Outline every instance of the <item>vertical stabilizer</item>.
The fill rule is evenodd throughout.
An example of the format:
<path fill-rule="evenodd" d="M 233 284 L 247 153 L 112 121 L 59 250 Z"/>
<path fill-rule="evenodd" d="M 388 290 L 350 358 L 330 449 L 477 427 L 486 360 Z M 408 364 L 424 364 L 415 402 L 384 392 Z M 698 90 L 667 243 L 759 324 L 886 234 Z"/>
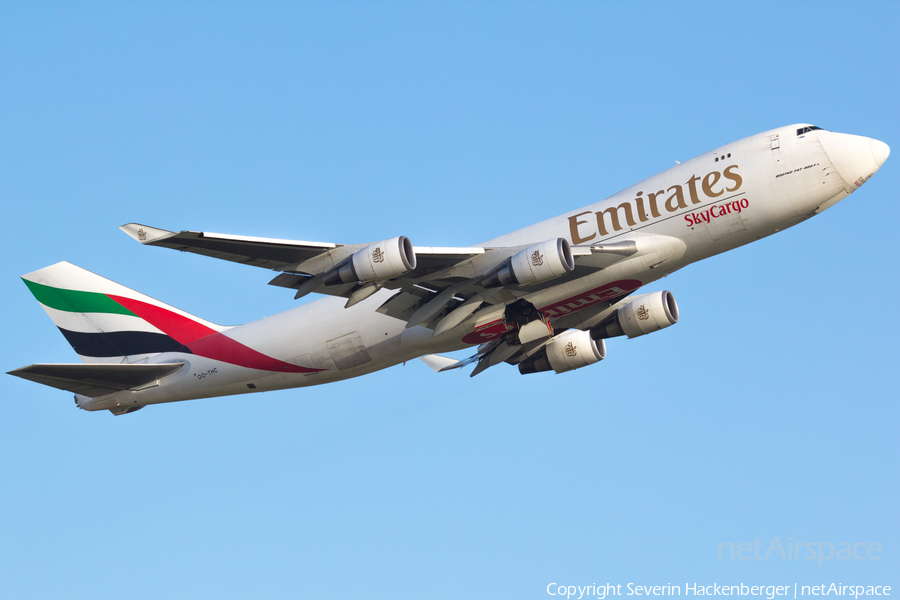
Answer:
<path fill-rule="evenodd" d="M 191 353 L 187 346 L 197 340 L 227 329 L 184 312 L 67 262 L 61 262 L 26 275 L 21 278 L 83 361 L 87 363 L 136 362 L 154 354 L 165 352 L 178 352 Z"/>

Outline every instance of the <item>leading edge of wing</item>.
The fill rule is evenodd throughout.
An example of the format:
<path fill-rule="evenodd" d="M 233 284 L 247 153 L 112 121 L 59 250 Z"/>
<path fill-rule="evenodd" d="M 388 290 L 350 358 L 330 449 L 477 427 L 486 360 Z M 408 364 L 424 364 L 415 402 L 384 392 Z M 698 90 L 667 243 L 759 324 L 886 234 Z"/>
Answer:
<path fill-rule="evenodd" d="M 292 246 L 308 248 L 315 248 L 325 250 L 337 248 L 341 244 L 291 240 L 248 236 L 184 230 L 179 232 L 175 232 L 136 223 L 130 223 L 119 227 L 120 229 L 136 240 L 145 245 L 164 245 L 174 247 L 178 246 L 178 241 L 184 239 L 194 239 L 201 238 L 209 240 L 215 240 L 286 246 Z"/>
<path fill-rule="evenodd" d="M 174 232 L 136 223 L 129 223 L 119 228 L 141 244 L 192 252 L 211 257 L 264 268 L 280 269 L 303 262 L 319 255 L 341 247 L 341 244 L 289 240 L 193 231 Z"/>

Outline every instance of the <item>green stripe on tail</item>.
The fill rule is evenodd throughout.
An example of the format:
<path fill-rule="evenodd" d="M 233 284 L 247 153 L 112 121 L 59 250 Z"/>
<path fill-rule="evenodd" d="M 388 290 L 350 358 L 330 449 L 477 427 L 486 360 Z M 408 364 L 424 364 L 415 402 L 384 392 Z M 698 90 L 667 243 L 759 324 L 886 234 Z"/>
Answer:
<path fill-rule="evenodd" d="M 80 313 L 107 313 L 131 316 L 138 316 L 104 294 L 99 293 L 56 288 L 44 285 L 21 278 L 38 301 L 45 306 L 62 311 Z"/>

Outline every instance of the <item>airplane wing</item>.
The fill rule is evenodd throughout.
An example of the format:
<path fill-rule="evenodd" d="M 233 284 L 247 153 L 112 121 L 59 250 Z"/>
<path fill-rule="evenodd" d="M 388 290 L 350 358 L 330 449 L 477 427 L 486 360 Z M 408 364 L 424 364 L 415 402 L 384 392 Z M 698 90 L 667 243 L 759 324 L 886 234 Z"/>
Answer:
<path fill-rule="evenodd" d="M 477 362 L 469 377 L 473 377 L 498 364 L 505 363 L 515 366 L 524 361 L 545 347 L 552 338 L 545 338 L 522 344 L 510 344 L 501 337 L 479 345 L 475 354 L 461 360 L 434 354 L 427 354 L 419 357 L 420 360 L 437 373 L 445 372 L 465 367 Z M 619 297 L 597 303 L 580 311 L 554 320 L 554 334 L 557 335 L 567 331 L 585 331 L 611 314 L 619 307 L 635 298 L 630 297 Z"/>
<path fill-rule="evenodd" d="M 310 276 L 323 273 L 337 266 L 355 253 L 372 244 L 340 244 L 287 240 L 193 231 L 174 232 L 131 222 L 119 228 L 143 245 L 157 246 L 194 253 L 225 260 L 295 274 L 293 278 L 286 277 L 273 279 L 272 285 L 296 288 Z M 414 247 L 414 252 L 417 258 L 415 273 L 418 277 L 447 268 L 471 257 L 485 253 L 485 248 L 454 248 Z M 330 290 L 315 290 L 326 293 Z"/>
<path fill-rule="evenodd" d="M 424 355 L 418 358 L 437 373 L 444 372 L 465 367 L 474 363 L 478 363 L 469 376 L 474 377 L 489 368 L 504 362 L 513 365 L 517 364 L 546 345 L 550 338 L 539 340 L 521 345 L 508 343 L 502 339 L 496 339 L 479 346 L 475 354 L 465 359 L 457 360 L 444 356 L 432 354 Z"/>
<path fill-rule="evenodd" d="M 478 247 L 414 247 L 405 236 L 368 244 L 340 244 L 284 240 L 192 231 L 175 232 L 130 222 L 120 228 L 142 244 L 192 252 L 229 261 L 281 271 L 269 284 L 296 290 L 295 299 L 312 292 L 347 298 L 347 308 L 383 289 L 397 290 L 377 311 L 407 322 L 407 327 L 421 325 L 434 329 L 437 335 L 473 318 L 480 324 L 494 323 L 503 316 L 492 315 L 491 306 L 504 306 L 537 291 L 573 280 L 609 266 L 638 252 L 638 246 L 633 240 L 607 244 L 570 247 L 562 237 L 531 246 L 490 248 Z M 551 277 L 546 270 L 556 268 Z M 539 261 L 546 256 L 546 264 Z"/>
<path fill-rule="evenodd" d="M 95 397 L 119 391 L 140 387 L 162 378 L 181 368 L 185 362 L 160 364 L 35 364 L 8 372 L 8 374 L 60 389 L 90 397 Z"/>

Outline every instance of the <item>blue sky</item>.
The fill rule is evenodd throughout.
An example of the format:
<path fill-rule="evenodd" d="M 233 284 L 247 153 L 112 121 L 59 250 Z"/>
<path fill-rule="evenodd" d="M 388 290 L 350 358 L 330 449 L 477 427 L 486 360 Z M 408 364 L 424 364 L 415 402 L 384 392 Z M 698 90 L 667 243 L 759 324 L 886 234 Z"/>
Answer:
<path fill-rule="evenodd" d="M 471 379 L 460 371 L 437 375 L 417 362 L 332 386 L 152 407 L 125 417 L 77 411 L 69 394 L 3 375 L 0 408 L 0 596 L 8 598 L 541 598 L 549 584 L 863 584 L 900 586 L 897 351 L 898 171 L 895 156 L 849 200 L 798 227 L 690 267 L 649 288 L 673 290 L 682 312 L 678 326 L 639 340 L 611 340 L 604 363 L 565 375 L 523 376 L 502 366 Z M 1 302 L 8 319 L 1 357 L 4 371 L 37 362 L 72 362 L 76 357 L 18 277 L 64 259 L 218 323 L 238 324 L 293 307 L 292 294 L 269 285 L 267 271 L 138 245 L 116 228 L 126 222 L 279 238 L 356 243 L 407 234 L 417 245 L 466 246 L 593 202 L 715 146 L 778 126 L 803 121 L 900 145 L 897 111 L 900 7 L 891 2 L 374 3 L 0 3 L 0 196 L 3 202 Z M 719 560 L 718 544 L 774 540 L 880 543 L 880 560 Z"/>

